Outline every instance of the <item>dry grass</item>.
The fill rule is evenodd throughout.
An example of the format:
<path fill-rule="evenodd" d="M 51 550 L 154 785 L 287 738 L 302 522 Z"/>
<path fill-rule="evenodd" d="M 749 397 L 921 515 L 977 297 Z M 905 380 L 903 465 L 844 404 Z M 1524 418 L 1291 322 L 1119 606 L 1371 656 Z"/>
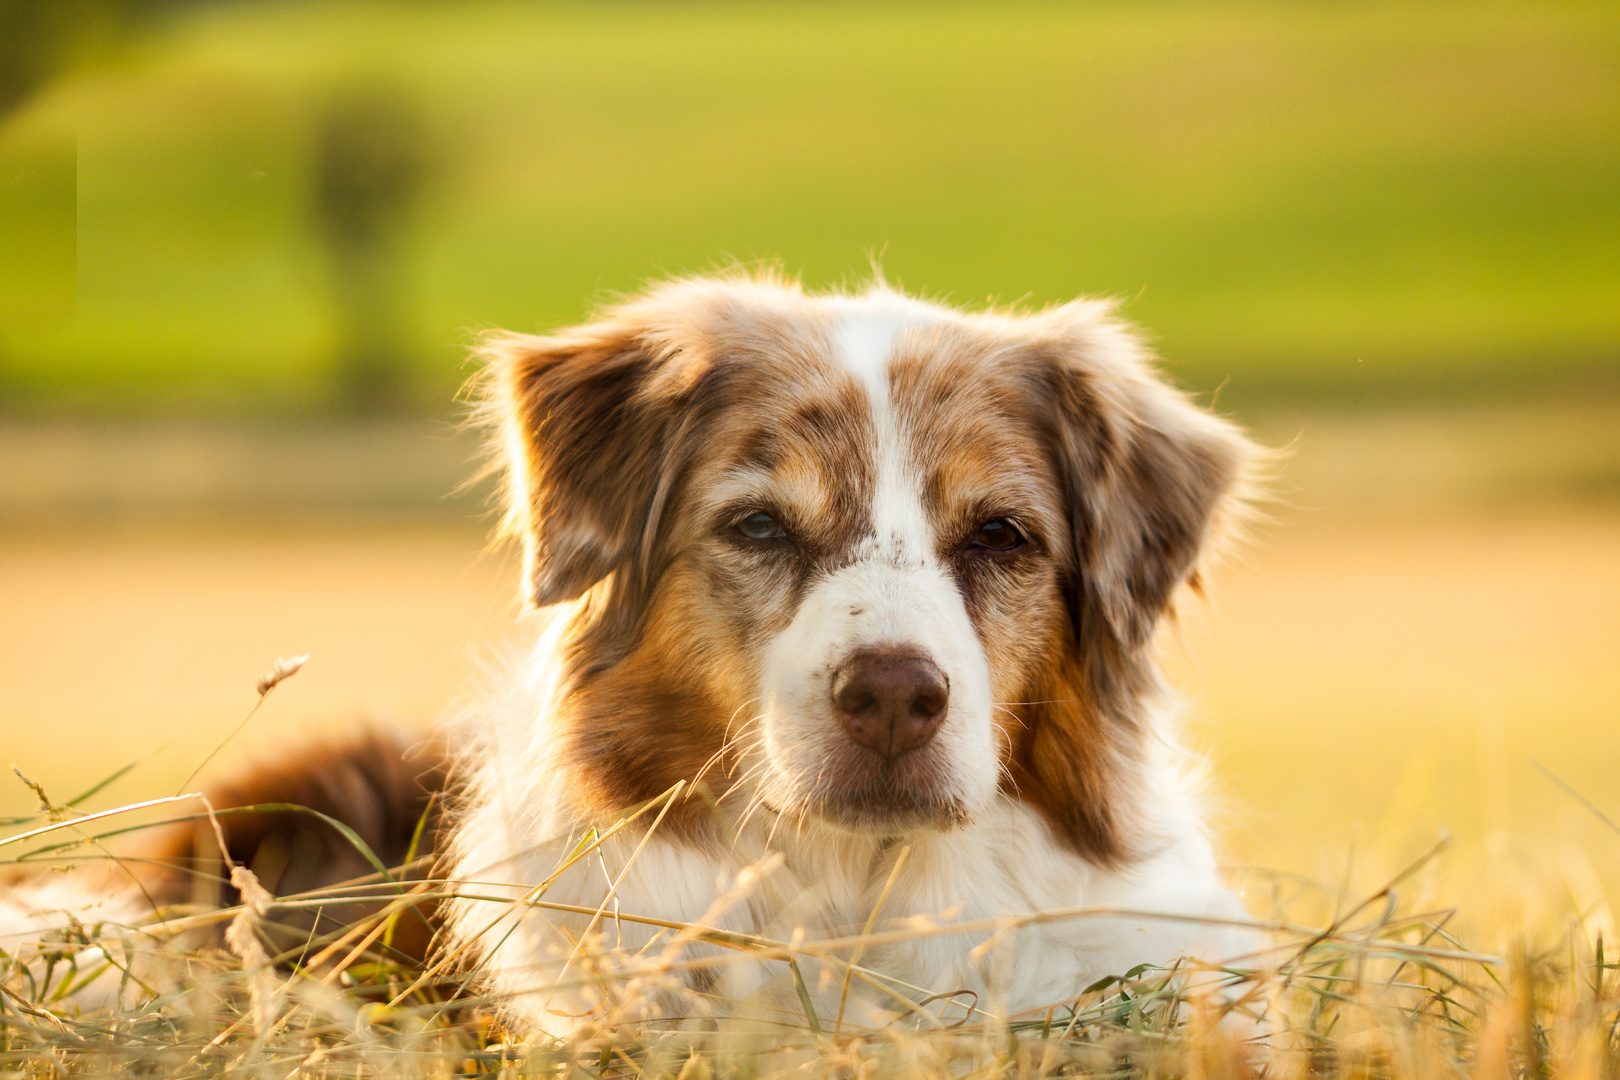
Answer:
<path fill-rule="evenodd" d="M 1187 1004 L 1169 973 L 1145 969 L 1032 1015 L 968 1014 L 965 999 L 931 1004 L 932 1021 L 906 1015 L 884 1030 L 831 1037 L 829 1018 L 795 1015 L 750 1033 L 697 1022 L 605 1022 L 559 1044 L 504 1029 L 496 1006 L 456 967 L 430 974 L 389 954 L 380 916 L 319 936 L 284 957 L 254 1019 L 253 985 L 266 977 L 240 935 L 231 949 L 216 930 L 230 922 L 257 936 L 291 908 L 390 891 L 385 882 L 281 900 L 257 912 L 174 910 L 169 921 L 131 928 L 87 925 L 16 953 L 5 968 L 3 1065 L 13 1075 L 453 1075 L 466 1073 L 631 1076 L 1202 1076 L 1620 1076 L 1620 993 L 1612 903 L 1620 839 L 1592 810 L 1528 764 L 1533 755 L 1605 807 L 1612 804 L 1614 691 L 1600 658 L 1614 643 L 1620 525 L 1606 512 L 1449 518 L 1426 522 L 1344 518 L 1278 529 L 1246 566 L 1229 569 L 1215 609 L 1185 621 L 1182 683 L 1192 688 L 1220 787 L 1229 797 L 1227 846 L 1247 863 L 1301 872 L 1233 868 L 1252 913 L 1274 926 L 1275 949 L 1251 972 L 1230 972 L 1231 995 L 1267 1009 L 1272 1034 L 1257 1048 L 1215 1022 L 1210 1002 Z M 364 543 L 313 537 L 272 542 L 285 561 L 324 543 L 329 564 L 279 602 L 296 607 L 318 594 L 366 598 Z M 61 994 L 115 961 L 152 987 L 127 986 L 122 1005 L 82 1012 Z M 50 865 L 100 856 L 82 845 L 34 856 L 26 842 L 0 847 L 0 860 Z M 439 539 L 445 566 L 472 558 L 477 541 Z M 1451 824 L 1459 841 L 1429 857 L 1434 824 Z M 457 883 L 434 879 L 415 900 L 452 894 Z M 38 846 L 93 832 L 84 825 L 40 836 Z M 204 589 L 230 570 L 191 567 Z M 314 666 L 272 708 L 287 712 Z M 381 576 L 398 575 L 410 562 L 385 556 Z M 474 583 L 493 590 L 503 575 L 492 567 Z M 479 613 L 502 605 L 472 587 Z M 60 565 L 83 567 L 81 549 L 60 554 Z M 627 958 L 600 956 L 602 970 L 632 966 Z M 654 984 L 680 965 L 666 963 L 645 977 Z M 42 730 L 36 746 L 60 746 L 60 736 Z M 251 697 L 253 667 L 245 667 L 240 693 Z M 284 588 L 299 575 L 273 562 Z M 105 833 L 122 827 L 117 817 L 93 824 Z M 204 732 L 194 762 L 216 738 Z M 13 821 L 10 833 L 46 824 Z M 755 946 L 796 954 L 783 942 Z"/>
<path fill-rule="evenodd" d="M 962 995 L 895 1006 L 891 1023 L 874 1030 L 839 1030 L 802 995 L 803 1011 L 730 1023 L 714 1019 L 736 1004 L 690 994 L 682 1017 L 652 1015 L 647 996 L 697 964 L 670 941 L 720 944 L 728 957 L 793 965 L 802 957 L 847 970 L 867 941 L 926 932 L 913 920 L 879 921 L 857 937 L 833 941 L 770 941 L 680 923 L 636 957 L 615 954 L 605 933 L 585 942 L 575 978 L 594 983 L 603 1003 L 569 1039 L 526 1037 L 500 1023 L 500 1003 L 482 994 L 474 965 L 442 962 L 420 967 L 392 953 L 390 926 L 424 899 L 482 895 L 481 887 L 442 879 L 403 881 L 409 866 L 314 893 L 271 899 L 241 866 L 231 876 L 247 903 L 220 911 L 176 907 L 128 924 L 77 922 L 0 958 L 0 1065 L 15 1077 L 118 1074 L 164 1076 L 381 1076 L 526 1075 L 628 1077 L 986 1077 L 1082 1076 L 1609 1077 L 1620 1075 L 1620 981 L 1612 942 L 1577 919 L 1555 934 L 1522 936 L 1504 957 L 1477 951 L 1455 931 L 1457 911 L 1403 903 L 1403 888 L 1443 853 L 1440 844 L 1369 894 L 1340 903 L 1335 917 L 1317 925 L 1297 925 L 1290 910 L 1313 889 L 1283 875 L 1272 880 L 1275 909 L 1259 913 L 1273 948 L 1240 966 L 1214 970 L 1136 968 L 1032 1012 L 1001 1016 L 993 1004 Z M 117 814 L 89 821 L 58 807 L 7 843 L 6 861 L 44 867 L 66 860 L 80 867 L 118 827 Z M 373 902 L 374 913 L 278 952 L 277 920 L 296 911 L 359 900 Z M 1080 909 L 952 928 L 986 941 L 1042 919 L 1092 917 L 1103 912 Z M 882 972 L 859 967 L 861 979 L 893 988 Z M 525 901 L 545 909 L 543 891 Z"/>

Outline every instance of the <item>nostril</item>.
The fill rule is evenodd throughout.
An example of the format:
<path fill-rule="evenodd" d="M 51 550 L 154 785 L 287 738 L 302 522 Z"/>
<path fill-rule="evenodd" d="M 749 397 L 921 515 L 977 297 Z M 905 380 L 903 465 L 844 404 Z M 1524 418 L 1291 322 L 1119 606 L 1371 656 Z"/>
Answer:
<path fill-rule="evenodd" d="M 869 711 L 876 707 L 877 701 L 873 695 L 858 687 L 846 686 L 843 691 L 835 696 L 835 702 L 842 711 L 856 713 Z"/>
<path fill-rule="evenodd" d="M 913 716 L 926 719 L 934 719 L 944 712 L 947 701 L 947 696 L 943 687 L 926 689 L 918 694 L 911 703 L 911 712 Z"/>

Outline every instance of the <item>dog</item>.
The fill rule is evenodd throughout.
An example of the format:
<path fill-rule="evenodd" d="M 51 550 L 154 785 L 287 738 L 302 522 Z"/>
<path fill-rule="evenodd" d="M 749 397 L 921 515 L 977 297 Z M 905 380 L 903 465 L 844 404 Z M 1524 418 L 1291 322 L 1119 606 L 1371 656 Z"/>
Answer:
<path fill-rule="evenodd" d="M 1086 905 L 1155 911 L 1186 920 L 1096 916 L 1030 927 L 985 953 L 983 932 L 896 938 L 866 949 L 862 963 L 926 995 L 968 992 L 1010 1014 L 1067 1000 L 1098 977 L 1195 951 L 1239 950 L 1241 934 L 1211 929 L 1244 913 L 1220 879 L 1171 731 L 1171 704 L 1154 662 L 1153 632 L 1239 508 L 1256 451 L 1232 425 L 1198 408 L 1156 374 L 1141 339 L 1104 302 L 1080 301 L 1035 314 L 961 312 L 877 286 L 858 295 L 814 295 L 770 277 L 722 276 L 673 281 L 606 312 L 594 323 L 548 337 L 499 334 L 484 342 L 485 407 L 506 473 L 506 529 L 523 543 L 523 589 L 546 627 L 510 692 L 472 714 L 476 765 L 451 842 L 452 878 L 521 883 L 491 892 L 513 901 L 538 898 L 579 911 L 457 902 L 448 911 L 449 941 L 482 957 L 483 970 L 524 1021 L 547 1029 L 609 1003 L 584 991 L 557 994 L 584 939 L 607 923 L 623 956 L 644 954 L 659 928 L 610 918 L 616 910 L 784 941 L 858 936 L 869 918 L 976 921 Z M 793 1012 L 795 988 L 782 962 L 696 964 L 719 945 L 684 947 L 690 986 L 715 998 Z M 600 844 L 590 858 L 569 859 L 587 833 L 663 798 L 667 804 Z M 859 1006 L 874 1021 L 900 1005 L 862 984 Z M 849 1004 L 838 979 L 810 978 L 841 1000 L 812 1001 L 824 1011 Z"/>
<path fill-rule="evenodd" d="M 737 272 L 667 281 L 550 337 L 497 333 L 482 341 L 481 411 L 504 484 L 504 532 L 518 541 L 534 641 L 503 684 L 453 723 L 461 768 L 441 847 L 457 895 L 434 914 L 440 957 L 477 973 L 518 1026 L 550 1032 L 655 1016 L 818 1017 L 851 1028 L 955 1005 L 1007 1017 L 1071 1000 L 1098 978 L 1191 955 L 1224 961 L 1256 947 L 1241 902 L 1221 881 L 1153 645 L 1156 630 L 1242 515 L 1259 451 L 1240 431 L 1167 384 L 1138 333 L 1106 301 L 1082 300 L 1036 312 L 965 312 L 876 284 L 862 291 L 815 294 L 777 276 Z M 336 799 L 331 815 L 356 821 L 399 784 L 397 776 Z M 177 840 L 168 863 L 202 859 L 207 838 Z M 449 782 L 439 764 L 412 808 Z M 396 813 L 391 851 L 411 814 Z"/>

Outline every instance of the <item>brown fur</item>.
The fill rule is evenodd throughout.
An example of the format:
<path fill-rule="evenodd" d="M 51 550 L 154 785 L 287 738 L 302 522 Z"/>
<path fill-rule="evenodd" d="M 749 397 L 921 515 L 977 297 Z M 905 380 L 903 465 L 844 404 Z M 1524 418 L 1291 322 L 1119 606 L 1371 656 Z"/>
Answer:
<path fill-rule="evenodd" d="M 382 881 L 370 861 L 343 835 L 316 814 L 347 824 L 386 868 L 404 865 L 419 825 L 418 854 L 426 856 L 438 849 L 449 773 L 444 747 L 391 728 L 368 726 L 341 737 L 303 745 L 282 758 L 268 760 L 206 788 L 204 794 L 214 809 L 230 861 L 251 869 L 265 888 L 278 897 L 300 894 L 356 880 Z M 213 826 L 206 817 L 162 829 L 127 865 L 136 868 L 148 897 L 161 904 L 191 902 L 208 907 L 235 905 L 240 897 L 230 883 Z M 289 950 L 316 933 L 329 932 L 369 914 L 398 891 L 370 889 L 380 902 L 333 905 L 315 911 L 275 911 L 276 942 Z M 434 925 L 434 905 L 428 901 L 397 921 L 391 947 L 404 958 L 425 957 Z M 425 877 L 427 859 L 420 859 L 396 880 Z M 279 803 L 290 808 L 242 813 L 243 808 Z"/>

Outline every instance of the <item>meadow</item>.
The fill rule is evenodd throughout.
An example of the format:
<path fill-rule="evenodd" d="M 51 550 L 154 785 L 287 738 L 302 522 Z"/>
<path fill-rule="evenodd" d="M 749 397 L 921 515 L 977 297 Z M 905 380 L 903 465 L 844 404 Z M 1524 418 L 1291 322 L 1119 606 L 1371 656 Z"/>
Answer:
<path fill-rule="evenodd" d="M 1209 805 L 1228 873 L 1257 917 L 1277 920 L 1275 969 L 1230 978 L 1288 1018 L 1269 1076 L 1610 1076 L 1615 1049 L 1602 1035 L 1615 1015 L 1613 898 L 1620 887 L 1620 835 L 1603 816 L 1620 803 L 1613 737 L 1620 697 L 1610 669 L 1620 646 L 1620 514 L 1601 488 L 1571 479 L 1612 474 L 1620 439 L 1541 439 L 1542 456 L 1485 453 L 1503 430 L 1620 431 L 1610 407 L 1558 409 L 1277 418 L 1265 436 L 1294 446 L 1267 523 L 1212 578 L 1208 600 L 1191 599 L 1160 643 L 1188 705 L 1185 743 L 1206 758 Z M 76 807 L 91 812 L 170 794 L 221 744 L 203 779 L 338 724 L 381 718 L 421 728 L 487 681 L 491 661 L 522 632 L 510 555 L 488 549 L 477 519 L 300 519 L 282 506 L 276 520 L 128 521 L 101 529 L 13 528 L 0 543 L 0 607 L 30 615 L 0 623 L 0 712 L 25 722 L 7 725 L 6 753 L 58 800 L 133 762 L 136 767 Z M 202 1076 L 239 1069 L 318 1075 L 579 1074 L 617 1076 L 873 1071 L 883 1075 L 1245 1075 L 1256 1067 L 1238 1045 L 1176 1010 L 1181 998 L 1161 971 L 1095 989 L 1051 1015 L 1000 1020 L 940 1014 L 936 1032 L 899 1027 L 830 1042 L 797 1016 L 763 1043 L 613 1023 L 557 1045 L 500 1029 L 483 999 L 360 945 L 375 919 L 323 938 L 322 964 L 294 970 L 273 1032 L 254 1035 L 248 973 L 233 953 L 195 944 L 201 913 L 179 914 L 205 975 L 132 1012 L 64 1017 L 78 1043 L 68 1047 L 13 1008 L 12 1065 L 44 1077 L 40 1046 L 56 1045 L 53 1069 L 122 1068 Z M 258 673 L 277 657 L 307 651 L 311 659 L 240 732 Z M 0 791 L 0 811 L 27 816 L 37 800 L 20 782 Z M 83 976 L 68 952 L 35 1001 Z M 334 961 L 347 957 L 349 992 L 333 997 Z M 409 985 L 416 997 L 380 1010 Z"/>
<path fill-rule="evenodd" d="M 1259 435 L 1289 453 L 1262 523 L 1213 574 L 1209 599 L 1190 598 L 1161 642 L 1178 689 L 1187 697 L 1188 746 L 1210 757 L 1212 795 L 1233 863 L 1338 875 L 1351 847 L 1372 877 L 1446 828 L 1463 848 L 1534 855 L 1547 830 L 1573 827 L 1608 882 L 1620 848 L 1579 830 L 1592 816 L 1535 769 L 1537 761 L 1603 808 L 1620 806 L 1613 733 L 1620 709 L 1612 662 L 1620 648 L 1620 513 L 1601 480 L 1620 475 L 1620 412 L 1610 406 L 1276 417 Z M 253 678 L 276 657 L 308 652 L 312 662 L 259 719 L 231 740 L 215 769 L 284 744 L 284 733 L 370 718 L 425 727 L 496 676 L 503 648 L 524 638 L 511 551 L 490 547 L 482 492 L 447 501 L 435 518 L 384 503 L 368 518 L 351 490 L 315 490 L 299 505 L 273 488 L 233 507 L 209 484 L 195 490 L 143 491 L 138 506 L 159 507 L 154 517 L 110 517 L 91 530 L 65 514 L 85 507 L 35 504 L 36 526 L 14 522 L 0 537 L 0 608 L 28 615 L 0 621 L 0 713 L 8 717 L 6 754 L 61 796 L 137 760 L 140 766 L 92 804 L 95 809 L 170 791 L 232 730 L 253 699 Z M 371 455 L 450 482 L 475 446 L 424 427 L 392 426 L 374 435 Z M 81 468 L 85 480 L 144 459 L 205 458 L 224 458 L 232 445 L 193 436 L 168 447 L 114 440 Z M 260 449 L 259 463 L 332 452 L 326 440 L 309 437 Z M 34 797 L 17 783 L 0 785 L 0 814 L 26 812 Z M 377 489 L 381 464 L 368 471 L 350 460 L 352 488 Z M 105 489 L 90 486 L 81 496 L 104 511 Z M 1512 450 L 1537 432 L 1540 456 Z M 61 732 L 77 733 L 72 753 L 61 752 Z M 1507 897 L 1523 882 L 1501 879 L 1496 891 Z M 340 444 L 357 459 L 366 443 Z"/>
<path fill-rule="evenodd" d="M 774 260 L 816 285 L 863 277 L 873 259 L 904 287 L 965 302 L 1051 302 L 1086 293 L 1115 294 L 1156 335 L 1176 376 L 1236 407 L 1310 399 L 1323 403 L 1615 392 L 1620 330 L 1620 16 L 1612 4 L 1275 3 L 814 5 L 287 2 L 180 6 L 105 60 L 45 89 L 0 129 L 0 403 L 11 412 L 269 414 L 341 406 L 342 256 L 332 251 L 328 144 L 361 116 L 395 207 L 375 228 L 393 274 L 382 288 L 408 402 L 437 414 L 460 381 L 468 332 L 494 325 L 522 330 L 572 321 L 600 298 L 653 277 L 736 261 Z"/>
<path fill-rule="evenodd" d="M 296 737 L 370 719 L 423 729 L 481 687 L 523 629 L 510 553 L 488 549 L 484 489 L 458 490 L 478 450 L 454 425 L 468 342 L 479 329 L 559 326 L 650 277 L 767 262 L 820 287 L 870 276 L 970 306 L 1109 294 L 1150 331 L 1173 377 L 1286 453 L 1263 520 L 1161 638 L 1225 863 L 1276 948 L 1220 978 L 1274 1026 L 1260 1047 L 1165 971 L 1126 973 L 1042 1014 L 1007 1018 L 937 1002 L 879 1031 L 829 1032 L 811 1010 L 759 1040 L 692 1023 L 676 1031 L 614 1015 L 560 1044 L 505 1030 L 465 973 L 411 966 L 388 946 L 403 902 L 272 959 L 259 935 L 291 908 L 185 909 L 143 935 L 94 924 L 0 960 L 0 1077 L 544 1075 L 643 1078 L 1179 1076 L 1620 1077 L 1620 998 L 1614 905 L 1620 893 L 1620 24 L 1620 7 L 1602 3 L 1049 3 L 593 3 L 147 0 L 142 20 L 0 118 L 0 758 L 28 777 L 0 780 L 0 868 L 99 860 L 76 817 L 172 794 L 215 750 L 202 781 Z M 155 980 L 114 1007 L 80 1013 L 63 992 L 131 959 Z M 311 659 L 238 730 L 274 660 L 303 652 Z M 393 892 L 381 876 L 293 904 Z M 459 883 L 421 878 L 422 897 L 450 895 Z M 849 941 L 828 962 L 856 967 Z"/>

